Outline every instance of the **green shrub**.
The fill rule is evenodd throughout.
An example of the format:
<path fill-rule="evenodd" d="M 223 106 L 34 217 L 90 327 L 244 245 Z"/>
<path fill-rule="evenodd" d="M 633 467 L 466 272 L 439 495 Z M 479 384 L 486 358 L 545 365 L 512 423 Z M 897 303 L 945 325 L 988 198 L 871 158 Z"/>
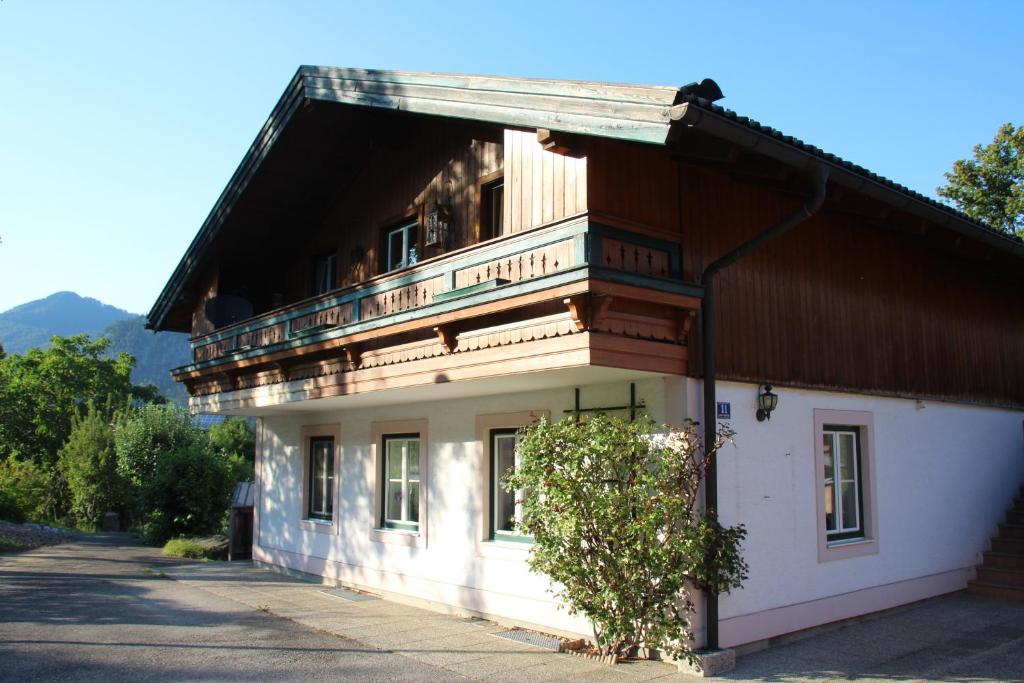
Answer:
<path fill-rule="evenodd" d="M 29 547 L 16 539 L 5 536 L 0 536 L 0 552 L 7 552 L 23 550 Z"/>
<path fill-rule="evenodd" d="M 508 491 L 525 491 L 521 531 L 534 536 L 529 561 L 531 570 L 548 575 L 571 613 L 584 615 L 591 621 L 601 654 L 629 655 L 640 647 L 663 649 L 675 656 L 690 657 L 690 618 L 694 608 L 689 592 L 692 588 L 713 589 L 721 594 L 742 584 L 747 571 L 738 547 L 746 532 L 742 526 L 724 528 L 700 511 L 700 489 L 706 461 L 694 423 L 660 434 L 652 420 L 626 421 L 599 415 L 587 420 L 568 419 L 554 423 L 543 420 L 523 430 L 518 450 L 521 461 L 516 471 L 505 476 Z M 718 444 L 732 435 L 721 433 Z"/>
<path fill-rule="evenodd" d="M 204 433 L 193 426 L 187 412 L 172 405 L 148 405 L 132 413 L 118 424 L 115 433 L 115 444 L 119 473 L 135 485 L 143 485 L 153 476 L 159 459 L 164 455 L 206 440 Z"/>
<path fill-rule="evenodd" d="M 71 499 L 70 514 L 78 526 L 95 528 L 101 523 L 104 513 L 110 511 L 122 513 L 127 511 L 131 498 L 130 484 L 118 471 L 113 431 L 107 418 L 100 412 L 90 407 L 84 418 L 75 420 L 70 437 L 60 452 L 58 463 L 69 490 Z"/>
<path fill-rule="evenodd" d="M 221 530 L 234 484 L 229 463 L 226 459 L 214 453 L 206 443 L 195 441 L 185 446 L 161 455 L 157 461 L 152 476 L 143 482 L 140 497 L 146 520 L 143 529 L 146 539 L 152 543 L 162 543 L 175 536 L 210 534 Z"/>
<path fill-rule="evenodd" d="M 44 465 L 37 464 L 30 460 L 22 461 L 11 458 L 0 463 L 0 518 L 19 523 L 27 521 L 41 522 L 54 520 L 61 484 L 54 472 Z"/>
<path fill-rule="evenodd" d="M 162 550 L 162 555 L 192 559 L 205 559 L 214 560 L 223 558 L 227 550 L 227 539 L 223 536 L 212 536 L 203 538 L 192 538 L 178 537 L 167 541 Z"/>

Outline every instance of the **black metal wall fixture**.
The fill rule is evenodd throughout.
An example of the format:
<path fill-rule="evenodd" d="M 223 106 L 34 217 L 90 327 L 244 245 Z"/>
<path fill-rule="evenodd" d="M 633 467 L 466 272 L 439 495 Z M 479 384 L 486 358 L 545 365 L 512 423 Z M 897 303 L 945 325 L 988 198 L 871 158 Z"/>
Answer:
<path fill-rule="evenodd" d="M 574 390 L 574 408 L 562 411 L 567 414 L 575 414 L 578 418 L 581 413 L 604 413 L 614 411 L 629 410 L 629 420 L 634 422 L 638 410 L 646 410 L 646 404 L 644 399 L 636 400 L 636 390 L 635 383 L 631 382 L 629 402 L 627 405 L 596 407 L 586 408 L 581 407 L 581 390 L 578 386 Z"/>

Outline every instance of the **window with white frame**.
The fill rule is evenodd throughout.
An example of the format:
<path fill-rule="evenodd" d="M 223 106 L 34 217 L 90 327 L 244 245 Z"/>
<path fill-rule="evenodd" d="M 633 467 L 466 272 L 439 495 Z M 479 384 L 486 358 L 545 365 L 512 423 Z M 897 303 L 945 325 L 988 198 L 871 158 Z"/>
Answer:
<path fill-rule="evenodd" d="M 333 251 L 320 255 L 314 259 L 313 269 L 312 295 L 318 295 L 326 293 L 335 288 L 337 279 L 337 253 Z"/>
<path fill-rule="evenodd" d="M 383 528 L 410 531 L 419 531 L 420 471 L 420 440 L 418 434 L 386 435 L 383 440 L 383 492 L 381 516 Z"/>
<path fill-rule="evenodd" d="M 334 483 L 334 438 L 330 436 L 318 436 L 310 438 L 309 449 L 308 486 L 308 500 L 307 518 L 316 520 L 333 521 Z"/>
<path fill-rule="evenodd" d="M 418 263 L 418 223 L 415 219 L 386 232 L 386 252 L 387 258 L 386 271 L 392 271 L 408 267 Z"/>
<path fill-rule="evenodd" d="M 859 427 L 824 425 L 822 429 L 823 448 L 825 529 L 829 542 L 863 538 L 865 533 L 861 464 L 861 436 Z"/>
<path fill-rule="evenodd" d="M 507 490 L 505 484 L 507 475 L 516 470 L 520 465 L 520 455 L 517 447 L 519 440 L 518 429 L 492 429 L 490 435 L 490 481 L 491 520 L 490 539 L 495 540 L 507 540 L 521 542 L 532 542 L 532 537 L 522 533 L 520 528 L 523 518 L 523 501 L 526 492 L 520 489 L 511 491 Z"/>

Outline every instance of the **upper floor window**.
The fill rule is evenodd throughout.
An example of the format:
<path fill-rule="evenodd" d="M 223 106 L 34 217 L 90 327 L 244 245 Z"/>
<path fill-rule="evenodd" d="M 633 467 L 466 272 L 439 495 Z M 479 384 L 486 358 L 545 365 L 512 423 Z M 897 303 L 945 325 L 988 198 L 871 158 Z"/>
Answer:
<path fill-rule="evenodd" d="M 335 251 L 331 251 L 315 258 L 313 270 L 313 280 L 312 293 L 314 296 L 326 293 L 334 289 L 337 279 L 337 255 Z"/>
<path fill-rule="evenodd" d="M 481 239 L 489 239 L 501 236 L 503 229 L 503 211 L 504 181 L 502 176 L 481 186 Z"/>
<path fill-rule="evenodd" d="M 388 231 L 386 237 L 386 271 L 393 271 L 414 265 L 418 260 L 418 222 L 413 220 Z"/>

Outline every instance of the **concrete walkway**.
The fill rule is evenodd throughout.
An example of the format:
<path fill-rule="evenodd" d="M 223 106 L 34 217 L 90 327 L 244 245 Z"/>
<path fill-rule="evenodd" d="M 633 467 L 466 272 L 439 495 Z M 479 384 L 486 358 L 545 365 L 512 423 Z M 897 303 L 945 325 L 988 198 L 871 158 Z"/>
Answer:
<path fill-rule="evenodd" d="M 389 652 L 472 679 L 521 683 L 549 681 L 636 682 L 653 680 L 666 681 L 693 681 L 702 679 L 678 673 L 675 665 L 657 662 L 633 662 L 610 666 L 500 638 L 495 633 L 508 630 L 490 622 L 471 623 L 464 619 L 381 599 L 350 600 L 323 593 L 328 588 L 241 563 L 206 563 L 183 566 L 166 570 L 168 576 L 187 585 L 314 629 L 357 641 L 369 648 Z"/>

